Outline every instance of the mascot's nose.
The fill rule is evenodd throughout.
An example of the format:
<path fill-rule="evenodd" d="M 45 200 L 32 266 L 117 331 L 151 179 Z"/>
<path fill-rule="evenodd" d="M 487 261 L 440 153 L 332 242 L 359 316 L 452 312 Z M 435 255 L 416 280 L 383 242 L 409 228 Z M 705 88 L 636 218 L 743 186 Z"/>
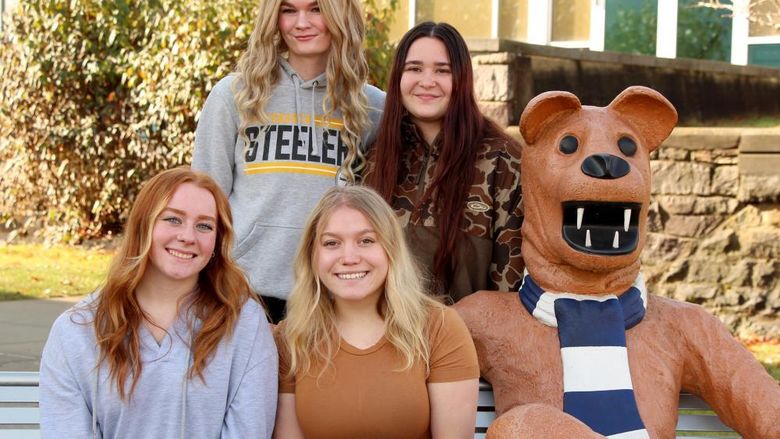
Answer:
<path fill-rule="evenodd" d="M 616 179 L 624 176 L 630 172 L 630 165 L 622 158 L 609 154 L 595 154 L 586 158 L 581 165 L 582 172 L 591 177 L 602 179 Z"/>

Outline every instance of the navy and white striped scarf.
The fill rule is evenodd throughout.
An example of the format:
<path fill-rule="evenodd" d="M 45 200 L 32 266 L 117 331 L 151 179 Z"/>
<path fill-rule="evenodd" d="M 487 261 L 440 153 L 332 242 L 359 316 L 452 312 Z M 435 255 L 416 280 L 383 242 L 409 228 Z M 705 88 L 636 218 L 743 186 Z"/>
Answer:
<path fill-rule="evenodd" d="M 558 328 L 563 368 L 564 398 L 564 411 L 580 420 L 597 432 L 610 438 L 629 439 L 650 438 L 638 413 L 629 369 L 625 331 L 639 323 L 644 316 L 647 305 L 647 294 L 642 275 L 638 276 L 631 288 L 619 297 L 614 295 L 595 296 L 565 293 L 549 293 L 541 289 L 526 272 L 520 291 L 520 298 L 525 307 L 533 316 L 546 325 Z"/>

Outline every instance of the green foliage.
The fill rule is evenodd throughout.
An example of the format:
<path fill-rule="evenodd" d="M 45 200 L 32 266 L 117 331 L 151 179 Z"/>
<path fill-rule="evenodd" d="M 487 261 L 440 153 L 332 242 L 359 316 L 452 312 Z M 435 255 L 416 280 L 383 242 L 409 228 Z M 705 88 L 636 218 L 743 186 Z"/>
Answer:
<path fill-rule="evenodd" d="M 119 0 L 108 2 L 95 0 L 22 1 L 3 43 L 0 94 L 0 157 L 4 164 L 0 185 L 4 195 L 0 210 L 7 219 L 28 218 L 21 228 L 40 228 L 56 239 L 76 241 L 118 229 L 141 182 L 158 171 L 189 162 L 196 116 L 212 83 L 230 71 L 251 29 L 244 22 L 253 14 L 251 3 L 224 0 L 192 1 L 185 5 L 176 0 Z"/>
<path fill-rule="evenodd" d="M 652 1 L 633 0 L 629 1 L 623 0 L 617 1 L 611 0 L 606 3 L 607 12 L 607 28 L 605 34 L 605 50 L 634 54 L 655 55 L 656 49 L 657 3 Z"/>
<path fill-rule="evenodd" d="M 363 5 L 366 17 L 366 55 L 369 65 L 369 82 L 385 91 L 394 50 L 394 46 L 389 40 L 390 27 L 396 10 L 398 6 L 398 0 L 389 0 L 384 8 L 377 5 L 377 0 L 364 0 Z"/>
<path fill-rule="evenodd" d="M 119 230 L 141 182 L 162 170 L 189 162 L 198 112 L 213 85 L 233 69 L 250 35 L 257 0 L 32 0 L 21 2 L 0 44 L 0 143 L 0 216 L 7 226 L 24 232 L 33 230 L 50 240 L 75 242 Z M 367 45 L 372 66 L 372 80 L 381 85 L 385 79 L 390 49 L 386 42 L 390 8 L 378 8 L 372 0 L 366 6 L 369 34 Z"/>

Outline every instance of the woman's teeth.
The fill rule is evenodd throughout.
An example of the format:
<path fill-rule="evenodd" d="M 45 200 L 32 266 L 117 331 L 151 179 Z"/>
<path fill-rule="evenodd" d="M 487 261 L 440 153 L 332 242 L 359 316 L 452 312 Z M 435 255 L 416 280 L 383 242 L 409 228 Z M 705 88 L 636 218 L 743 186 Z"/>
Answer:
<path fill-rule="evenodd" d="M 367 272 L 361 272 L 357 273 L 343 273 L 337 274 L 338 279 L 349 280 L 360 279 L 366 276 Z"/>
<path fill-rule="evenodd" d="M 183 259 L 191 259 L 195 257 L 195 255 L 194 254 L 182 253 L 174 250 L 168 249 L 168 252 L 175 257 Z"/>

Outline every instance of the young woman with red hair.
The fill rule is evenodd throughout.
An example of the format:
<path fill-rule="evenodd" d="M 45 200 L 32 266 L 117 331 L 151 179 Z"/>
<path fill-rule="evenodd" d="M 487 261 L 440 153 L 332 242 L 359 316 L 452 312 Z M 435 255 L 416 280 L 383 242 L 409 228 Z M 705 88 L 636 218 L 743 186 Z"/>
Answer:
<path fill-rule="evenodd" d="M 423 267 L 427 267 L 432 282 L 428 290 L 435 294 L 447 294 L 455 301 L 480 289 L 515 291 L 519 289 L 524 266 L 520 251 L 522 219 L 519 146 L 494 123 L 483 116 L 476 103 L 471 59 L 464 40 L 455 28 L 445 23 L 423 22 L 407 32 L 399 43 L 393 62 L 380 129 L 370 156 L 366 183 L 376 189 L 393 207 L 404 226 L 413 251 Z"/>
<path fill-rule="evenodd" d="M 145 183 L 135 201 L 127 221 L 124 238 L 101 290 L 61 315 L 54 324 L 42 355 L 40 378 L 41 437 L 131 437 L 268 438 L 272 433 L 276 408 L 278 357 L 264 310 L 252 293 L 242 272 L 231 258 L 233 235 L 231 213 L 227 199 L 212 178 L 184 167 L 162 172 Z"/>

